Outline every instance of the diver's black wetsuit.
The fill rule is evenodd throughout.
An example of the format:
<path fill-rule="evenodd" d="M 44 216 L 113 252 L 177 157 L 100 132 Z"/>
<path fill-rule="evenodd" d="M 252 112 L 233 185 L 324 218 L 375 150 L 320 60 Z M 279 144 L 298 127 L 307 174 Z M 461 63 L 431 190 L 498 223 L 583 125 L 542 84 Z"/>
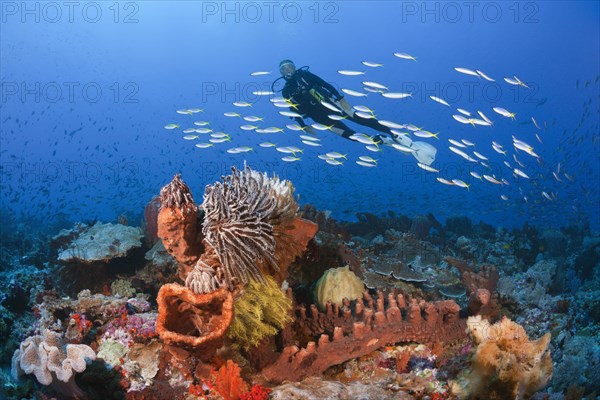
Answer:
<path fill-rule="evenodd" d="M 351 129 L 342 122 L 330 119 L 328 115 L 335 114 L 339 114 L 323 106 L 318 98 L 322 97 L 324 101 L 328 102 L 337 101 L 344 97 L 333 86 L 314 74 L 304 69 L 298 69 L 286 82 L 282 92 L 283 97 L 290 100 L 293 104 L 297 104 L 297 108 L 292 108 L 292 110 L 306 117 L 310 117 L 315 122 L 328 126 L 333 125 L 335 133 L 347 139 L 356 132 Z M 351 117 L 343 114 L 350 120 L 356 123 L 390 135 L 392 134 L 390 129 L 378 123 L 376 119 L 368 119 L 357 117 Z M 300 126 L 305 127 L 306 125 L 302 118 L 295 118 Z"/>

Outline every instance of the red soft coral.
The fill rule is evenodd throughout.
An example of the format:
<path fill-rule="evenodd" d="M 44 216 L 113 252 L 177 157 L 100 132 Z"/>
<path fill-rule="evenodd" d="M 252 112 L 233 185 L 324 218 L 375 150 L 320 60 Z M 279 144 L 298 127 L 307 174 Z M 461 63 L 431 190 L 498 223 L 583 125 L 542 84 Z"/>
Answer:
<path fill-rule="evenodd" d="M 267 400 L 268 396 L 271 391 L 271 389 L 262 386 L 258 384 L 252 386 L 251 390 L 241 395 L 240 400 Z"/>
<path fill-rule="evenodd" d="M 240 400 L 243 392 L 244 393 L 248 392 L 248 387 L 245 381 L 241 378 L 239 366 L 231 360 L 227 360 L 227 363 L 221 367 L 218 371 L 212 371 L 211 374 L 214 380 L 214 389 L 226 400 Z"/>
<path fill-rule="evenodd" d="M 202 385 L 192 384 L 191 384 L 188 389 L 188 393 L 195 396 L 200 396 L 204 395 L 204 391 L 202 387 Z"/>

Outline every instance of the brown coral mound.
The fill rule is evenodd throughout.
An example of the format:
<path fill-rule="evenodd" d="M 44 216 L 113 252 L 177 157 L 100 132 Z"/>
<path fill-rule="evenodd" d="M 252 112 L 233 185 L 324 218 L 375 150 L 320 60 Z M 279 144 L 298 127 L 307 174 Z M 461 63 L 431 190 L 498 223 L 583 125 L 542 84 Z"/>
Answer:
<path fill-rule="evenodd" d="M 237 284 L 246 284 L 250 278 L 262 282 L 264 273 L 279 271 L 282 256 L 288 257 L 287 253 L 299 254 L 303 250 L 289 233 L 294 230 L 295 217 L 298 207 L 293 198 L 293 186 L 287 181 L 281 181 L 277 178 L 270 179 L 264 174 L 259 173 L 247 167 L 242 172 L 232 167 L 232 175 L 223 177 L 223 181 L 207 186 L 202 207 L 205 211 L 203 230 L 206 242 L 215 249 L 223 270 L 225 280 L 230 289 Z"/>
<path fill-rule="evenodd" d="M 157 243 L 159 239 L 158 234 L 158 214 L 161 206 L 159 196 L 155 196 L 146 204 L 144 211 L 144 228 L 147 244 L 151 247 Z"/>
<path fill-rule="evenodd" d="M 478 346 L 473 357 L 471 370 L 467 372 L 464 382 L 452 384 L 452 392 L 460 398 L 513 399 L 520 399 L 529 397 L 542 388 L 548 383 L 552 375 L 553 367 L 549 346 L 551 337 L 549 332 L 537 340 L 530 341 L 523 327 L 505 317 L 499 322 L 491 326 L 487 320 L 482 320 L 480 316 L 468 318 L 467 326 L 473 339 Z"/>
<path fill-rule="evenodd" d="M 170 183 L 161 189 L 160 196 L 161 207 L 158 216 L 158 235 L 162 240 L 165 248 L 177 261 L 179 265 L 179 274 L 181 279 L 184 280 L 188 273 L 195 265 L 201 252 L 201 241 L 198 235 L 197 216 L 197 209 L 188 186 L 182 180 L 178 173 Z"/>
<path fill-rule="evenodd" d="M 446 257 L 445 261 L 459 270 L 462 277 L 462 282 L 469 296 L 469 308 L 471 315 L 480 315 L 493 318 L 498 315 L 500 307 L 498 299 L 494 292 L 495 292 L 499 278 L 498 272 L 495 266 L 491 265 L 485 265 L 477 272 L 464 261 L 450 257 Z"/>
<path fill-rule="evenodd" d="M 462 276 L 463 283 L 469 294 L 476 291 L 478 289 L 486 289 L 492 294 L 496 289 L 499 278 L 499 274 L 495 266 L 489 265 L 483 266 L 479 272 L 475 272 L 473 267 L 469 266 L 465 261 L 450 257 L 446 257 L 445 261 L 459 270 Z"/>
<path fill-rule="evenodd" d="M 319 227 L 317 224 L 300 218 L 295 218 L 292 223 L 289 229 L 285 231 L 284 237 L 289 238 L 289 240 L 278 242 L 276 248 L 276 253 L 275 257 L 280 268 L 278 272 L 272 274 L 275 279 L 281 284 L 288 276 L 288 268 L 293 261 L 305 251 L 309 242 L 316 234 Z"/>
<path fill-rule="evenodd" d="M 168 344 L 185 346 L 190 348 L 194 348 L 203 359 L 209 359 L 222 344 L 225 333 L 233 318 L 233 294 L 223 288 L 208 294 L 196 294 L 184 286 L 176 284 L 166 284 L 161 287 L 157 296 L 158 310 L 158 318 L 156 324 L 156 330 L 162 340 Z"/>

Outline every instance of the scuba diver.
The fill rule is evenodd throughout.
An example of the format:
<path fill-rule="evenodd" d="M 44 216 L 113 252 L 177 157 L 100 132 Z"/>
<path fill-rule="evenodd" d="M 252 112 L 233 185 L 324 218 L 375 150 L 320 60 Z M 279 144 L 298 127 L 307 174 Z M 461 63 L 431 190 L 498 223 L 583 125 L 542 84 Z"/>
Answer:
<path fill-rule="evenodd" d="M 414 142 L 408 137 L 394 134 L 391 129 L 381 124 L 374 118 L 361 118 L 355 115 L 353 108 L 333 86 L 314 74 L 308 71 L 308 67 L 296 68 L 294 63 L 287 58 L 279 63 L 279 69 L 282 76 L 278 79 L 285 79 L 285 84 L 282 90 L 282 96 L 293 105 L 294 111 L 303 116 L 293 118 L 302 128 L 311 133 L 315 133 L 312 126 L 305 124 L 304 118 L 309 117 L 315 122 L 329 127 L 332 132 L 344 138 L 348 139 L 356 133 L 340 120 L 332 120 L 328 115 L 339 114 L 342 118 L 373 129 L 384 134 L 378 134 L 373 137 L 375 143 L 389 145 L 396 143 L 413 149 L 412 153 L 419 162 L 429 165 L 434 161 L 437 149 L 427 143 L 421 142 Z"/>

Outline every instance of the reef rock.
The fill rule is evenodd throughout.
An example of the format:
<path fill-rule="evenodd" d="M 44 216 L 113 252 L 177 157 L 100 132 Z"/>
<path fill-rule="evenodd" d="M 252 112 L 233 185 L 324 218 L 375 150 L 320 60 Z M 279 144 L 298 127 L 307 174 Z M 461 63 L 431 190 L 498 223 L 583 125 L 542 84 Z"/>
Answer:
<path fill-rule="evenodd" d="M 317 377 L 311 377 L 301 382 L 293 383 L 287 383 L 273 388 L 270 397 L 273 400 L 286 400 L 290 399 L 299 400 L 329 399 L 350 400 L 360 399 L 361 400 L 373 400 L 388 399 L 407 400 L 412 399 L 414 397 L 404 392 L 392 392 L 373 385 L 369 385 L 359 382 L 355 382 L 345 385 L 339 382 L 331 381 L 326 381 Z"/>
<path fill-rule="evenodd" d="M 88 229 L 82 231 L 64 248 L 59 251 L 58 260 L 64 262 L 76 262 L 85 263 L 104 262 L 115 258 L 124 257 L 134 248 L 140 248 L 142 244 L 141 240 L 143 236 L 142 231 L 138 228 L 117 224 L 106 223 L 108 224 L 97 223 Z"/>
<path fill-rule="evenodd" d="M 560 231 L 555 229 L 549 229 L 544 231 L 541 237 L 542 242 L 545 250 L 549 255 L 554 257 L 564 255 L 567 249 L 568 244 L 568 240 L 566 236 Z"/>
<path fill-rule="evenodd" d="M 131 386 L 130 390 L 140 390 L 152 384 L 153 380 L 159 371 L 159 356 L 162 346 L 157 340 L 147 344 L 134 343 L 128 350 L 127 358 L 124 367 L 127 372 L 130 376 Z"/>

